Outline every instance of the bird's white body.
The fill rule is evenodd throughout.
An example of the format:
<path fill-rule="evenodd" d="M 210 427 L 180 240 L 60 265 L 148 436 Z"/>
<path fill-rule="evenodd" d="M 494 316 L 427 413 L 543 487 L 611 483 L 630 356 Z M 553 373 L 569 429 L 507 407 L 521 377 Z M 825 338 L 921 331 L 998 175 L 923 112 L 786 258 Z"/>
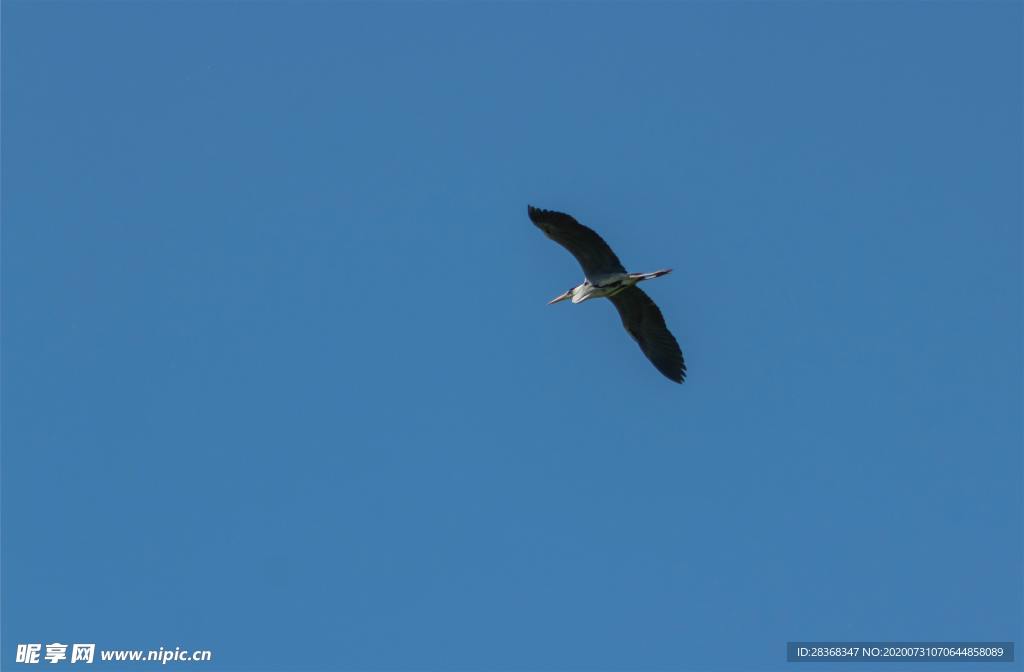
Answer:
<path fill-rule="evenodd" d="M 550 302 L 555 303 L 567 299 L 571 299 L 572 303 L 577 304 L 593 298 L 611 297 L 644 280 L 652 279 L 670 273 L 672 269 L 664 269 L 650 273 L 615 273 L 598 276 L 592 280 L 588 279 Z"/>

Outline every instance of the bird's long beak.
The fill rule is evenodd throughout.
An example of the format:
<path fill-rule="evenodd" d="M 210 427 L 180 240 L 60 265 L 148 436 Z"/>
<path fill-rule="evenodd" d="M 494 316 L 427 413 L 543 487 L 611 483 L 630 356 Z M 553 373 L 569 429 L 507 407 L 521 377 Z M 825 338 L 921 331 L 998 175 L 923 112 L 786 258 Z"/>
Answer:
<path fill-rule="evenodd" d="M 555 298 L 548 302 L 548 306 L 562 301 L 571 298 L 572 294 L 572 290 L 570 290 Z"/>

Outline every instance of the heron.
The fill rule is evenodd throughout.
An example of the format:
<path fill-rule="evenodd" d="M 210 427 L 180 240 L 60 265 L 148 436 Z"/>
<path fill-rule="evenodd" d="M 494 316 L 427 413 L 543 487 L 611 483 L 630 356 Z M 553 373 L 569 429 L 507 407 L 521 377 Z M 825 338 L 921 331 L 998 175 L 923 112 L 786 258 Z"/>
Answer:
<path fill-rule="evenodd" d="M 607 297 L 616 307 L 626 330 L 636 341 L 644 354 L 661 373 L 673 382 L 682 383 L 685 377 L 686 369 L 681 350 L 675 338 L 668 329 L 661 311 L 651 298 L 637 286 L 640 282 L 660 277 L 670 273 L 672 269 L 663 269 L 647 273 L 628 273 L 608 244 L 594 231 L 567 214 L 528 206 L 528 215 L 531 221 L 550 238 L 568 250 L 577 260 L 582 268 L 585 281 L 550 301 L 549 305 L 568 300 L 575 304 L 594 298 Z"/>

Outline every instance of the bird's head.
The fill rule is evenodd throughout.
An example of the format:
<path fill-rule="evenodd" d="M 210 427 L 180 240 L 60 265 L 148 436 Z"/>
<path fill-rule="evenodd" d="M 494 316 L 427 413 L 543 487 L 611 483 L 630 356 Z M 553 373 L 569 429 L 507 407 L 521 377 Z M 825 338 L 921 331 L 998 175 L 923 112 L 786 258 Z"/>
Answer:
<path fill-rule="evenodd" d="M 548 302 L 548 305 L 551 305 L 572 298 L 576 288 L 574 287 L 569 289 L 569 290 Z"/>

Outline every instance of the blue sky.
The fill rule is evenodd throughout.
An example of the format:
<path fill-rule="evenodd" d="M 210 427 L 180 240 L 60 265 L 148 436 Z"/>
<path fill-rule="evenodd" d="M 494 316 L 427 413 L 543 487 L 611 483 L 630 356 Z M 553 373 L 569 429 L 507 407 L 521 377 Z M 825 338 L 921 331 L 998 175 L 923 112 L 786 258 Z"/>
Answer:
<path fill-rule="evenodd" d="M 1019 2 L 643 3 L 11 2 L 3 3 L 2 396 L 2 663 L 13 667 L 16 642 L 95 642 L 98 648 L 210 648 L 216 670 L 495 669 L 784 669 L 787 640 L 1022 641 L 1022 341 L 1022 6 Z M 690 376 L 680 388 L 647 363 L 607 302 L 544 305 L 582 277 L 573 259 L 529 224 L 526 204 L 566 211 L 601 232 L 631 270 L 676 269 L 647 287 L 684 349 Z"/>

